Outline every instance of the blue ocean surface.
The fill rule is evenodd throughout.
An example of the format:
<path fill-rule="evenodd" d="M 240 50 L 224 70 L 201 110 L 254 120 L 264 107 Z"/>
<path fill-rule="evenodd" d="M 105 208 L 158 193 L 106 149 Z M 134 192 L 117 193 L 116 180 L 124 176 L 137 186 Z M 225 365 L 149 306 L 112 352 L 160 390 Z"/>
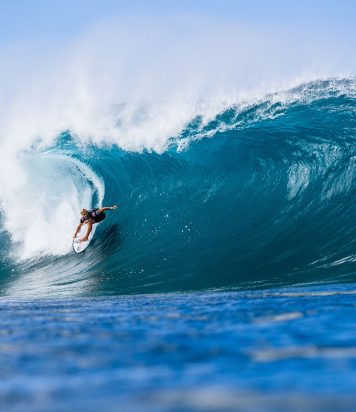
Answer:
<path fill-rule="evenodd" d="M 6 160 L 13 173 L 11 180 L 2 179 L 0 226 L 0 410 L 63 411 L 127 411 L 270 411 L 281 410 L 354 411 L 356 407 L 356 267 L 355 206 L 356 184 L 356 82 L 353 77 L 315 81 L 253 101 L 230 105 L 212 116 L 194 115 L 179 132 L 164 140 L 147 135 L 150 145 L 135 148 L 79 136 L 72 128 L 61 130 L 50 145 L 39 137 Z M 107 206 L 119 204 L 97 228 L 93 241 L 83 255 L 72 252 L 71 241 L 81 208 Z M 116 128 L 124 133 L 128 112 L 142 132 L 150 119 L 150 105 L 144 101 L 133 111 L 128 101 L 114 107 Z"/>
<path fill-rule="evenodd" d="M 37 411 L 234 411 L 354 411 L 356 403 L 356 298 L 356 284 L 276 289 L 248 292 L 200 292 L 90 298 L 46 299 L 2 299 L 0 306 L 0 372 L 2 379 L 0 390 L 0 409 L 6 411 L 32 410 Z"/>

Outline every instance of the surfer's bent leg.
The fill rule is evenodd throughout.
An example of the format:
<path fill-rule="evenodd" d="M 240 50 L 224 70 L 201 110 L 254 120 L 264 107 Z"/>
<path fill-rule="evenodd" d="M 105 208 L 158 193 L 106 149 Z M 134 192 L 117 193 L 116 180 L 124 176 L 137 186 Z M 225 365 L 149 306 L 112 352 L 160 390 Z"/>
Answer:
<path fill-rule="evenodd" d="M 94 222 L 95 223 L 93 220 L 89 220 L 87 223 L 88 227 L 87 233 L 86 233 L 85 237 L 80 240 L 82 241 L 87 241 L 90 234 L 92 230 L 92 226 Z"/>

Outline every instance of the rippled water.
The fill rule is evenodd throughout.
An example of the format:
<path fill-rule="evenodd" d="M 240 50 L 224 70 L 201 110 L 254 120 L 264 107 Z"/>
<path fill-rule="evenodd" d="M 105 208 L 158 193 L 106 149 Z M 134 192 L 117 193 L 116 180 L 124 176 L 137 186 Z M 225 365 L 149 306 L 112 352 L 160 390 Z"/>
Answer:
<path fill-rule="evenodd" d="M 204 292 L 125 296 L 106 298 L 46 299 L 17 299 L 3 298 L 0 302 L 0 409 L 6 411 L 98 411 L 273 411 L 354 411 L 356 403 L 356 284 L 276 289 L 251 292 Z"/>

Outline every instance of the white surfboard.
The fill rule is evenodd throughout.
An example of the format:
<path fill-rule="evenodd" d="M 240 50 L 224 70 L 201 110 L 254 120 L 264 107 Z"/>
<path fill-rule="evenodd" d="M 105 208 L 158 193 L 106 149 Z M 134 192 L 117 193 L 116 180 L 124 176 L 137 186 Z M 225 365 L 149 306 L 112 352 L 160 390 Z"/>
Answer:
<path fill-rule="evenodd" d="M 73 246 L 73 250 L 77 253 L 85 252 L 84 251 L 89 245 L 94 235 L 98 223 L 92 225 L 92 230 L 87 241 L 83 242 L 79 240 L 85 236 L 88 229 L 88 225 L 87 224 L 83 224 L 80 231 L 74 239 L 72 244 Z"/>

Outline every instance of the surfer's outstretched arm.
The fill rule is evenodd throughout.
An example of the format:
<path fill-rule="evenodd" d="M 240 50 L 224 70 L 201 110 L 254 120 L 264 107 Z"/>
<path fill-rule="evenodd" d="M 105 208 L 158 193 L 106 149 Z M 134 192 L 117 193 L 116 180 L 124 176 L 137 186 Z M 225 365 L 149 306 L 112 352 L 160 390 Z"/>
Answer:
<path fill-rule="evenodd" d="M 84 223 L 80 223 L 77 227 L 74 235 L 73 238 L 75 238 L 80 230 L 83 224 Z"/>
<path fill-rule="evenodd" d="M 113 210 L 117 209 L 118 206 L 116 205 L 109 207 L 103 207 L 98 210 L 97 213 L 101 213 L 108 210 Z"/>

